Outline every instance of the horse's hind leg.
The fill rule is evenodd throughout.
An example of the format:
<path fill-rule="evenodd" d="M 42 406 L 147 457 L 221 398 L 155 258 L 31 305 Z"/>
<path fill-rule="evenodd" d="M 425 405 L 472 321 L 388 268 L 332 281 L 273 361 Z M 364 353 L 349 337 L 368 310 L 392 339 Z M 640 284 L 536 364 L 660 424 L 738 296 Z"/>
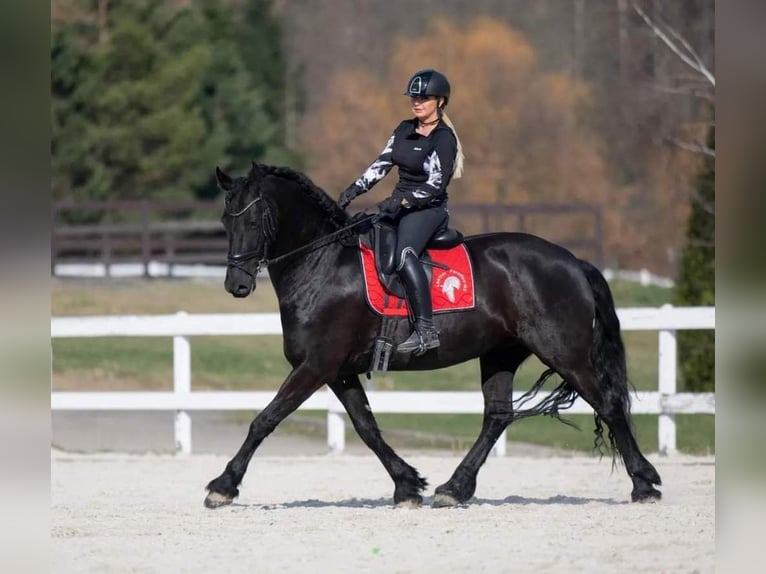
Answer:
<path fill-rule="evenodd" d="M 485 406 L 482 428 L 477 440 L 446 483 L 436 488 L 433 506 L 437 507 L 452 506 L 467 502 L 475 493 L 477 475 L 492 448 L 501 434 L 513 420 L 513 378 L 518 367 L 531 353 L 524 347 L 519 345 L 511 348 L 497 349 L 481 357 L 480 362 L 482 385 Z"/>
<path fill-rule="evenodd" d="M 394 503 L 398 505 L 420 505 L 422 501 L 422 492 L 427 486 L 426 480 L 420 476 L 416 469 L 404 462 L 383 439 L 376 421 L 370 409 L 365 391 L 361 384 L 358 376 L 352 375 L 328 384 L 345 408 L 355 429 L 361 438 L 380 460 L 395 483 Z"/>
<path fill-rule="evenodd" d="M 223 473 L 207 485 L 208 494 L 205 500 L 205 506 L 213 508 L 229 504 L 239 495 L 238 486 L 241 482 L 253 454 L 262 441 L 275 429 L 277 425 L 296 409 L 323 384 L 322 373 L 305 364 L 294 369 L 283 383 L 274 399 L 256 417 L 250 425 L 247 437 L 236 455 L 227 465 Z"/>
<path fill-rule="evenodd" d="M 608 386 L 600 385 L 590 365 L 574 370 L 559 370 L 560 375 L 594 408 L 597 418 L 596 436 L 602 438 L 599 418 L 606 422 L 610 430 L 609 437 L 612 449 L 616 448 L 623 460 L 627 472 L 633 483 L 631 498 L 633 502 L 655 501 L 661 498 L 661 492 L 652 485 L 661 485 L 661 479 L 655 468 L 643 455 L 635 437 L 630 420 L 629 407 L 626 394 L 615 389 L 612 385 Z"/>

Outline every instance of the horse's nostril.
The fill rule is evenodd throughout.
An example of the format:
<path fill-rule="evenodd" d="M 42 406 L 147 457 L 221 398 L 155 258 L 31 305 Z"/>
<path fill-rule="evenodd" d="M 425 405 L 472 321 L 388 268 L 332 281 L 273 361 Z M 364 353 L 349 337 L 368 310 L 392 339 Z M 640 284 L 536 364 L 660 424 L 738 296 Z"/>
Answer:
<path fill-rule="evenodd" d="M 242 297 L 246 296 L 250 294 L 251 289 L 249 285 L 239 284 L 234 292 L 235 296 Z"/>

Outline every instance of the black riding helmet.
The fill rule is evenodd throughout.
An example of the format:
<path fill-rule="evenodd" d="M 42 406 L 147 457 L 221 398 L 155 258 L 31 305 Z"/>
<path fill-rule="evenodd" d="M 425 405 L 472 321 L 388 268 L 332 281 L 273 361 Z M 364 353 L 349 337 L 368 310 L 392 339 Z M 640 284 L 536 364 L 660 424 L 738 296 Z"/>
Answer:
<path fill-rule="evenodd" d="M 442 97 L 445 99 L 444 106 L 447 105 L 450 95 L 450 84 L 447 78 L 441 73 L 433 69 L 424 69 L 415 73 L 408 82 L 406 90 L 403 95 L 408 96 L 425 96 Z"/>

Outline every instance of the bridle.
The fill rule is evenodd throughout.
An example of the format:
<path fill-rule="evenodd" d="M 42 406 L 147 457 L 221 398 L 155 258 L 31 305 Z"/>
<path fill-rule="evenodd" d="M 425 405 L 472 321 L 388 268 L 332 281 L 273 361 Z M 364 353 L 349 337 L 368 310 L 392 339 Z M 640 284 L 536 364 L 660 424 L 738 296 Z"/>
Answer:
<path fill-rule="evenodd" d="M 369 222 L 378 217 L 378 214 L 371 214 L 357 220 L 353 223 L 295 249 L 287 253 L 272 259 L 267 258 L 266 254 L 268 247 L 264 237 L 263 248 L 259 254 L 259 250 L 252 250 L 241 253 L 227 253 L 227 265 L 238 269 L 249 275 L 255 281 L 260 269 L 296 256 L 314 251 L 335 241 L 344 233 L 361 225 Z M 263 197 L 258 196 L 237 213 L 225 211 L 225 214 L 231 217 L 239 217 L 245 213 Z M 250 272 L 242 264 L 258 257 L 254 273 Z"/>
<path fill-rule="evenodd" d="M 263 249 L 259 254 L 257 250 L 252 250 L 241 253 L 233 253 L 229 252 L 227 255 L 227 266 L 236 268 L 251 276 L 254 281 L 263 265 L 268 266 L 268 260 L 266 256 L 266 244 L 264 240 Z M 247 212 L 253 206 L 263 198 L 259 196 L 246 205 L 244 208 L 237 212 L 231 212 L 225 211 L 225 214 L 235 218 L 240 216 Z M 254 273 L 252 273 L 241 264 L 259 257 Z"/>
<path fill-rule="evenodd" d="M 233 217 L 237 217 L 242 215 L 249 210 L 249 208 L 253 206 L 254 204 L 262 199 L 263 198 L 259 196 L 238 212 L 237 213 L 233 213 L 227 212 L 227 215 L 229 215 Z"/>

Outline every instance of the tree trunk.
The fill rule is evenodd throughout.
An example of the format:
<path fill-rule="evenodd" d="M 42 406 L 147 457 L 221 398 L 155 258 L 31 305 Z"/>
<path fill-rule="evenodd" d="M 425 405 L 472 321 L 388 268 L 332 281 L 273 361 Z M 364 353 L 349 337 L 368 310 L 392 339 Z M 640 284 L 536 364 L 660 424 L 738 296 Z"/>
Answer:
<path fill-rule="evenodd" d="M 586 0 L 574 0 L 573 25 L 574 39 L 572 72 L 574 77 L 581 79 L 584 73 L 585 49 L 585 18 Z"/>
<path fill-rule="evenodd" d="M 657 36 L 653 34 L 652 43 L 653 74 L 655 82 L 661 85 L 667 85 L 668 78 L 667 77 L 665 64 L 666 60 L 665 53 L 666 48 Z M 652 17 L 656 23 L 661 19 L 661 0 L 654 0 L 652 6 Z"/>
<path fill-rule="evenodd" d="M 108 43 L 109 39 L 108 22 L 107 24 L 108 15 L 109 0 L 98 0 L 98 13 L 97 17 L 98 35 L 98 43 L 102 46 Z"/>
<path fill-rule="evenodd" d="M 623 89 L 628 85 L 630 76 L 629 61 L 628 24 L 628 9 L 627 0 L 617 0 L 618 22 L 618 47 L 619 71 L 621 88 Z"/>

